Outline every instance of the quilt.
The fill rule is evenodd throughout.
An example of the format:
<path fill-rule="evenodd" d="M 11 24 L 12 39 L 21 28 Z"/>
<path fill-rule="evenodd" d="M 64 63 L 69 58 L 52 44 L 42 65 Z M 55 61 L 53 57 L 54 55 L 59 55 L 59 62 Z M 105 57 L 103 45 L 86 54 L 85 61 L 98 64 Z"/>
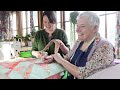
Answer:
<path fill-rule="evenodd" d="M 0 62 L 0 78 L 3 79 L 60 79 L 61 77 L 59 73 L 63 72 L 65 69 L 59 64 L 55 62 L 47 64 L 43 63 L 41 59 L 32 59 L 34 60 L 19 61 L 19 60 L 15 62 Z"/>
<path fill-rule="evenodd" d="M 42 57 L 41 59 L 28 59 L 18 60 L 14 62 L 0 62 L 0 78 L 6 79 L 10 78 L 8 79 L 60 79 L 61 77 L 59 73 L 63 72 L 65 69 L 59 64 L 55 62 L 47 64 L 45 63 L 43 63 Z M 44 53 L 46 49 L 47 50 L 53 42 L 54 44 L 55 42 L 55 48 L 54 53 L 58 53 L 59 47 L 60 47 L 60 43 L 58 39 L 54 39 L 52 40 L 46 45 L 44 49 L 40 51 L 40 53 Z"/>

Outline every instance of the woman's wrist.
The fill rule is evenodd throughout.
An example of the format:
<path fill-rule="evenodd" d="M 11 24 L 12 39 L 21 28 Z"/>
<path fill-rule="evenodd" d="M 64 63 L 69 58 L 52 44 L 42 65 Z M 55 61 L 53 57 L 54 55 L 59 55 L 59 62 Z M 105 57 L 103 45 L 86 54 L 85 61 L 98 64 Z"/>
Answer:
<path fill-rule="evenodd" d="M 52 60 L 54 60 L 53 54 L 54 55 L 53 53 L 52 55 L 50 55 Z"/>
<path fill-rule="evenodd" d="M 59 63 L 62 65 L 64 62 L 65 61 L 67 61 L 63 58 L 62 58 Z"/>

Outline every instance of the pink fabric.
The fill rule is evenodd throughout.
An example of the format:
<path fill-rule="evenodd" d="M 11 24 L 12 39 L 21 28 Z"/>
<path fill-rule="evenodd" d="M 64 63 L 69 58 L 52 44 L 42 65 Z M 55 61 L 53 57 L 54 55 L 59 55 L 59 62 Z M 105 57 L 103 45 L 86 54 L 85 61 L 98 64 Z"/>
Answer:
<path fill-rule="evenodd" d="M 54 75 L 47 78 L 48 79 L 61 79 L 61 78 L 60 74 L 56 74 Z"/>
<path fill-rule="evenodd" d="M 10 74 L 13 70 L 17 72 L 18 73 L 23 76 L 24 79 L 29 79 L 29 77 L 32 71 L 33 65 L 36 65 L 33 63 L 37 60 L 34 60 L 30 61 L 32 60 L 29 61 L 26 59 L 27 62 L 29 62 L 31 63 L 27 66 L 20 66 L 18 65 L 21 63 L 26 61 L 9 62 L 0 62 L 0 66 L 3 66 L 4 67 L 3 70 L 6 69 L 7 69 L 9 70 L 4 73 L 0 72 L 0 78 L 5 79 L 10 79 L 9 74 L 10 76 Z M 59 79 L 62 77 L 58 74 L 54 74 L 56 75 L 53 75 L 45 79 Z M 38 65 L 42 66 L 45 70 L 47 68 L 47 64 L 42 63 Z M 23 71 L 21 70 L 25 70 L 23 69 L 26 67 L 26 70 L 24 71 L 24 75 L 22 75 Z"/>

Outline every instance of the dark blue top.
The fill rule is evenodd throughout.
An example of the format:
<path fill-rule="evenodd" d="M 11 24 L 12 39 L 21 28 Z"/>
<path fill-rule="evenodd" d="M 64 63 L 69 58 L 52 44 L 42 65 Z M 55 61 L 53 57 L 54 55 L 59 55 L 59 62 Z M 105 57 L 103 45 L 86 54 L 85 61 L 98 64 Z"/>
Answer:
<path fill-rule="evenodd" d="M 89 56 L 90 51 L 93 46 L 93 42 L 91 43 L 87 50 L 84 51 L 84 52 L 81 50 L 80 49 L 84 42 L 81 42 L 76 50 L 74 55 L 70 62 L 71 63 L 79 67 L 84 67 L 86 65 L 88 54 Z M 70 76 L 71 76 L 71 79 L 75 78 L 71 75 Z"/>

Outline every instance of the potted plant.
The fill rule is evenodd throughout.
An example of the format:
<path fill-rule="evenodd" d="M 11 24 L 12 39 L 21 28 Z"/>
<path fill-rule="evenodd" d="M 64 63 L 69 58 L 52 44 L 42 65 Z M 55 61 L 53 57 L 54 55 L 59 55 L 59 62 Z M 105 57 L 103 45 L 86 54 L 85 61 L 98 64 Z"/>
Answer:
<path fill-rule="evenodd" d="M 72 12 L 70 14 L 70 25 L 71 29 L 70 27 L 71 31 L 70 34 L 71 38 L 70 41 L 72 46 L 74 44 L 72 43 L 76 40 L 75 35 L 75 28 L 77 20 L 76 19 L 79 13 L 76 11 Z"/>
<path fill-rule="evenodd" d="M 30 36 L 31 38 L 30 34 L 26 34 L 25 38 L 24 36 L 23 39 L 24 43 L 25 41 L 25 46 L 28 46 L 28 42 L 31 41 Z"/>
<path fill-rule="evenodd" d="M 22 37 L 19 36 L 19 35 L 15 35 L 17 36 L 13 38 L 17 41 L 20 41 L 21 42 Z"/>
<path fill-rule="evenodd" d="M 32 42 L 33 42 L 37 31 L 34 27 L 31 32 L 31 37 L 30 37 Z"/>

